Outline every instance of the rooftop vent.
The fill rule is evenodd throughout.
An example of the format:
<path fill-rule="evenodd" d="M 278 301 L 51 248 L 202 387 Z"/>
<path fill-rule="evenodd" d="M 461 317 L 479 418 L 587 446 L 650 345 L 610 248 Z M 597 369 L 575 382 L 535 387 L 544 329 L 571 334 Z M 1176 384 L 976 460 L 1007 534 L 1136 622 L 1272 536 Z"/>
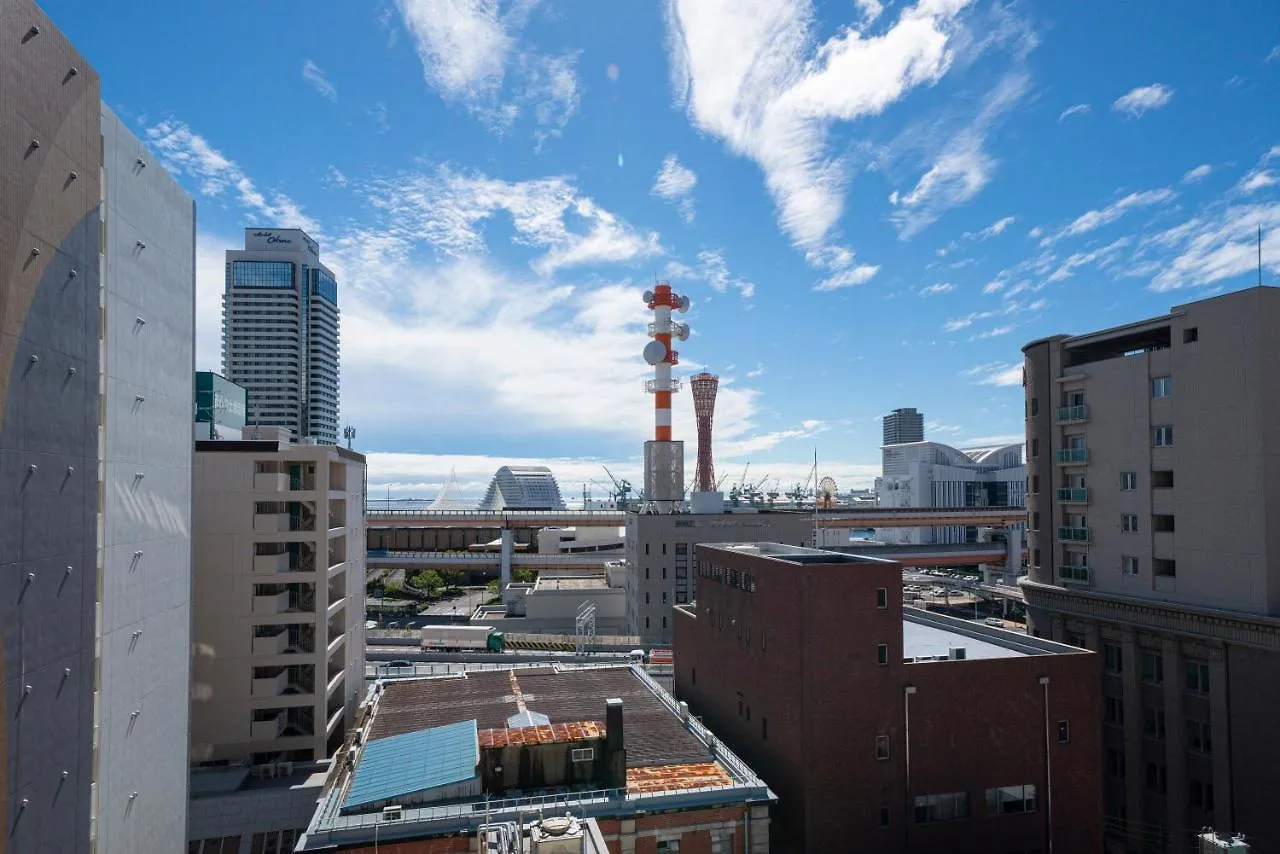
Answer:
<path fill-rule="evenodd" d="M 966 660 L 966 647 L 950 647 L 948 658 L 951 660 Z"/>
<path fill-rule="evenodd" d="M 403 819 L 403 811 L 401 805 L 390 805 L 383 808 L 381 815 L 383 821 L 398 821 Z"/>

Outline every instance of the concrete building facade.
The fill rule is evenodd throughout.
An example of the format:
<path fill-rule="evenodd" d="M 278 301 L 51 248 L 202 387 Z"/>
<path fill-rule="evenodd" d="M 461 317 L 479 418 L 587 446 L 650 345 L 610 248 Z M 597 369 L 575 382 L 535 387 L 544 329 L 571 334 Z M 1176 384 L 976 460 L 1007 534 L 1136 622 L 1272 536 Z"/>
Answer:
<path fill-rule="evenodd" d="M 1021 443 L 996 447 L 959 450 L 941 443 L 920 441 L 882 447 L 882 476 L 874 481 L 878 506 L 887 508 L 908 507 L 943 507 L 1025 506 L 1027 469 L 1023 462 Z M 948 526 L 924 528 L 897 527 L 877 529 L 876 538 L 890 544 L 949 544 L 977 541 L 977 527 Z"/>
<path fill-rule="evenodd" d="M 883 417 L 883 445 L 889 445 L 924 441 L 924 429 L 923 414 L 912 408 L 900 408 L 894 410 L 887 415 Z"/>
<path fill-rule="evenodd" d="M 290 444 L 282 430 L 266 439 L 266 430 L 247 428 L 245 440 L 196 442 L 195 467 L 195 576 L 194 649 L 191 725 L 192 764 L 229 764 L 256 767 L 316 761 L 332 756 L 342 741 L 364 687 L 364 457 L 337 445 Z"/>
<path fill-rule="evenodd" d="M 0 723 L 0 850 L 28 852 L 116 852 L 181 849 L 185 835 L 185 762 L 169 750 L 185 733 L 189 624 L 190 413 L 194 328 L 194 205 L 101 104 L 98 75 L 32 1 L 0 3 L 0 106 L 0 386 Z M 185 414 L 177 433 L 170 437 L 175 411 Z"/>
<path fill-rule="evenodd" d="M 249 423 L 288 429 L 294 439 L 310 438 L 321 444 L 338 443 L 339 392 L 339 315 L 336 278 L 320 261 L 318 244 L 300 229 L 245 228 L 245 249 L 226 251 L 223 354 L 225 377 L 248 390 Z"/>
<path fill-rule="evenodd" d="M 772 848 L 779 851 L 974 852 L 1037 851 L 1096 852 L 1100 843 L 1099 730 L 1095 656 L 1087 651 L 902 606 L 900 566 L 895 562 L 775 544 L 698 546 L 699 593 L 696 604 L 675 608 L 675 694 L 778 792 Z"/>
<path fill-rule="evenodd" d="M 1182 851 L 1201 826 L 1248 833 L 1259 851 L 1280 846 L 1272 810 L 1280 802 L 1279 751 L 1269 723 L 1280 700 L 1280 530 L 1267 512 L 1280 501 L 1280 415 L 1274 391 L 1280 341 L 1280 288 L 1254 288 L 1176 307 L 1166 316 L 1072 337 L 1057 336 L 1025 345 L 1024 375 L 1029 471 L 1030 577 L 1022 582 L 1032 630 L 1040 636 L 1084 645 L 1098 652 L 1106 766 L 1105 807 L 1112 851 Z"/>
<path fill-rule="evenodd" d="M 698 580 L 694 571 L 694 548 L 698 543 L 719 542 L 780 542 L 798 545 L 809 545 L 814 535 L 812 512 L 771 511 L 744 508 L 738 511 L 713 514 L 660 514 L 628 513 L 625 519 L 626 599 L 628 633 L 639 637 L 643 644 L 670 644 L 672 636 L 672 608 L 695 600 Z"/>

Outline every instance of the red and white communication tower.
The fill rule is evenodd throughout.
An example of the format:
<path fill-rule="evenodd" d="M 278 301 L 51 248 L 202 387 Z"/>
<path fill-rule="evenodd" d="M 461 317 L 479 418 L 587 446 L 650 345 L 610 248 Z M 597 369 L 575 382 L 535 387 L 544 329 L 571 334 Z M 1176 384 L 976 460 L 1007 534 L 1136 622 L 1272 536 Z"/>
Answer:
<path fill-rule="evenodd" d="M 701 493 L 710 493 L 716 490 L 712 448 L 712 431 L 715 400 L 718 388 L 718 377 L 709 373 L 703 372 L 692 377 L 689 383 L 692 393 L 697 426 L 698 449 L 694 481 L 694 491 Z"/>
<path fill-rule="evenodd" d="M 644 348 L 643 357 L 654 369 L 654 377 L 645 383 L 646 391 L 655 395 L 655 439 L 645 443 L 645 500 L 650 510 L 661 513 L 673 513 L 678 511 L 683 500 L 683 442 L 672 441 L 671 395 L 680 389 L 680 381 L 672 376 L 672 369 L 678 362 L 678 352 L 672 349 L 672 339 L 687 340 L 690 328 L 685 324 L 671 321 L 672 310 L 684 313 L 691 305 L 688 297 L 675 294 L 667 281 L 657 282 L 654 290 L 645 292 L 643 298 L 655 317 L 648 330 L 652 339 Z"/>

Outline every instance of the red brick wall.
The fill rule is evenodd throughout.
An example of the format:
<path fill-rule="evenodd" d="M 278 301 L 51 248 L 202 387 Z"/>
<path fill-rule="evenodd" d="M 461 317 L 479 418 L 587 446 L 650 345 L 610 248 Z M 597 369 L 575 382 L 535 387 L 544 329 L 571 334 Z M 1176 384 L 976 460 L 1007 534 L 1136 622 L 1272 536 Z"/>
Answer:
<path fill-rule="evenodd" d="M 450 837 L 443 838 L 397 842 L 380 842 L 376 849 L 378 854 L 452 854 L 469 851 L 473 837 Z M 364 854 L 374 854 L 375 848 L 371 845 L 341 849 L 346 854 L 357 852 Z"/>

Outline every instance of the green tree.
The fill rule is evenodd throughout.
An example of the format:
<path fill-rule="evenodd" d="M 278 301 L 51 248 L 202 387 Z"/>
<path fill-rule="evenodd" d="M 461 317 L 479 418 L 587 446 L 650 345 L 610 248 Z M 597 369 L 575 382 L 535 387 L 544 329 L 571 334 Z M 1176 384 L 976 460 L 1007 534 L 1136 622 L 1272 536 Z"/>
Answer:
<path fill-rule="evenodd" d="M 512 578 L 513 582 L 522 583 L 532 583 L 536 581 L 537 577 L 537 571 L 525 568 L 513 568 L 512 573 Z"/>
<path fill-rule="evenodd" d="M 449 589 L 455 589 L 461 587 L 462 575 L 462 570 L 441 570 L 440 575 L 444 586 Z"/>
<path fill-rule="evenodd" d="M 431 597 L 438 596 L 443 586 L 443 581 L 439 572 L 433 569 L 428 569 L 415 574 L 410 580 L 411 585 Z"/>

